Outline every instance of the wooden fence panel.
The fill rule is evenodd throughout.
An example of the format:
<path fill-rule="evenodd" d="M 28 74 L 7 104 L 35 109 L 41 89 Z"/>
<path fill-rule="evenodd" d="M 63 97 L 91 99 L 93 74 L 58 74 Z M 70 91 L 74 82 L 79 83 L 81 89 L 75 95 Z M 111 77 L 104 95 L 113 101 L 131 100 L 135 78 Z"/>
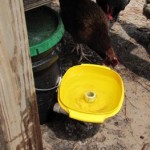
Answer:
<path fill-rule="evenodd" d="M 0 130 L 1 134 L 0 139 L 1 143 L 0 145 L 0 149 L 17 150 L 25 149 L 28 150 L 42 150 L 41 134 L 40 129 L 38 114 L 37 108 L 35 91 L 33 78 L 32 67 L 30 59 L 28 41 L 25 21 L 23 4 L 23 0 L 0 0 Z"/>

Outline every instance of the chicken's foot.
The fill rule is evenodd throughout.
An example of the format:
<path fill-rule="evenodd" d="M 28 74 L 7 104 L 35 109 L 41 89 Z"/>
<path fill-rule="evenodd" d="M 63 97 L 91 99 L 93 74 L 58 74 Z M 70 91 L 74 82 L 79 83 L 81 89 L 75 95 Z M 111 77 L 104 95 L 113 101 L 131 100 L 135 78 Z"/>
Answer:
<path fill-rule="evenodd" d="M 92 61 L 86 57 L 91 56 L 89 55 L 84 53 L 85 48 L 84 48 L 82 44 L 76 44 L 76 45 L 72 50 L 73 53 L 76 49 L 78 55 L 80 55 L 80 57 L 79 62 L 80 62 L 84 59 L 90 62 Z"/>

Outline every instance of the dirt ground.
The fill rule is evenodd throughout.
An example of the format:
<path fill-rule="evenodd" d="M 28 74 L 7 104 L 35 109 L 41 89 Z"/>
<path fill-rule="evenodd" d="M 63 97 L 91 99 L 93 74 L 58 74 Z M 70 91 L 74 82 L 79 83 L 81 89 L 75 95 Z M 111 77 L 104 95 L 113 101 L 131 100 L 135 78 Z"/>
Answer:
<path fill-rule="evenodd" d="M 44 149 L 47 150 L 150 150 L 150 82 L 150 20 L 148 20 L 142 15 L 142 11 L 144 3 L 144 0 L 131 0 L 130 4 L 126 8 L 120 15 L 119 20 L 112 26 L 111 31 L 111 35 L 114 47 L 115 50 L 119 58 L 121 64 L 115 69 L 122 77 L 124 82 L 125 88 L 125 97 L 123 106 L 120 112 L 115 116 L 107 120 L 102 124 L 83 123 L 69 118 L 67 116 L 56 114 L 52 114 L 52 118 L 49 123 L 45 125 L 41 125 L 41 129 L 42 133 Z M 71 39 L 69 35 L 65 33 L 64 39 L 58 47 L 58 51 L 61 51 L 60 55 L 60 59 L 62 67 L 64 72 L 70 67 L 74 65 L 78 64 L 79 57 L 75 52 L 71 54 Z M 86 52 L 93 55 L 89 58 L 93 61 L 91 62 L 97 64 L 101 63 L 101 58 L 97 56 L 93 51 L 92 53 L 90 49 Z M 84 59 L 81 63 L 88 63 Z"/>

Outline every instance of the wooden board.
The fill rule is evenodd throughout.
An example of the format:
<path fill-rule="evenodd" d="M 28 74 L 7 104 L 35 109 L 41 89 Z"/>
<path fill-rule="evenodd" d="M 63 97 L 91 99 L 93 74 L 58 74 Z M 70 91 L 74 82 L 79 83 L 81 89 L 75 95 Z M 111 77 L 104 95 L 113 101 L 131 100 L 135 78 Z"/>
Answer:
<path fill-rule="evenodd" d="M 26 27 L 24 15 L 23 0 L 1 0 L 0 3 L 0 129 L 1 139 L 0 139 L 2 147 L 1 148 L 12 150 L 19 150 L 23 149 L 36 150 L 41 150 L 42 148 L 41 135 L 38 114 L 37 108 L 35 91 L 31 63 L 29 53 L 29 48 Z"/>

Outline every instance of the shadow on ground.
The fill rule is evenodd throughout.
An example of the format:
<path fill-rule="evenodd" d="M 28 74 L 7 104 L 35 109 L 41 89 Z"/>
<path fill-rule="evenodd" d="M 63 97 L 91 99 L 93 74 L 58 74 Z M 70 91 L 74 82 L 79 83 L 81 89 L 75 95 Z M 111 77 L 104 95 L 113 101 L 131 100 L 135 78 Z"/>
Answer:
<path fill-rule="evenodd" d="M 148 28 L 144 27 L 142 28 L 141 26 L 140 28 L 135 25 L 131 23 L 127 23 L 123 22 L 125 23 L 121 23 L 121 25 L 124 30 L 128 35 L 134 39 L 135 39 L 136 42 L 144 47 L 148 54 L 150 55 L 150 29 L 147 27 Z"/>
<path fill-rule="evenodd" d="M 150 80 L 150 63 L 147 61 L 136 55 L 132 54 L 132 52 L 135 48 L 137 51 L 138 47 L 138 46 L 131 42 L 123 38 L 116 34 L 112 33 L 112 38 L 113 46 L 116 51 L 117 54 L 119 58 L 120 63 L 122 64 L 128 69 L 137 75 L 142 77 L 148 80 Z M 144 41 L 144 37 L 142 38 L 136 39 L 137 36 L 138 38 L 138 34 L 136 35 L 137 32 L 133 34 L 136 37 L 134 37 L 139 43 L 140 44 L 147 50 L 148 53 L 148 44 L 149 44 L 148 40 L 148 36 L 146 37 Z M 134 32 L 135 29 L 132 28 L 137 28 L 138 27 L 133 27 L 131 24 L 131 30 Z M 130 36 L 133 36 L 129 31 L 128 34 L 131 34 Z M 141 32 L 140 34 L 142 34 Z"/>
<path fill-rule="evenodd" d="M 81 122 L 70 118 L 67 116 L 60 114 L 55 113 L 54 112 L 53 117 L 47 125 L 55 134 L 57 138 L 64 139 L 72 141 L 79 141 L 79 140 L 83 141 L 87 138 L 94 136 L 100 129 L 100 124 L 88 123 Z"/>

